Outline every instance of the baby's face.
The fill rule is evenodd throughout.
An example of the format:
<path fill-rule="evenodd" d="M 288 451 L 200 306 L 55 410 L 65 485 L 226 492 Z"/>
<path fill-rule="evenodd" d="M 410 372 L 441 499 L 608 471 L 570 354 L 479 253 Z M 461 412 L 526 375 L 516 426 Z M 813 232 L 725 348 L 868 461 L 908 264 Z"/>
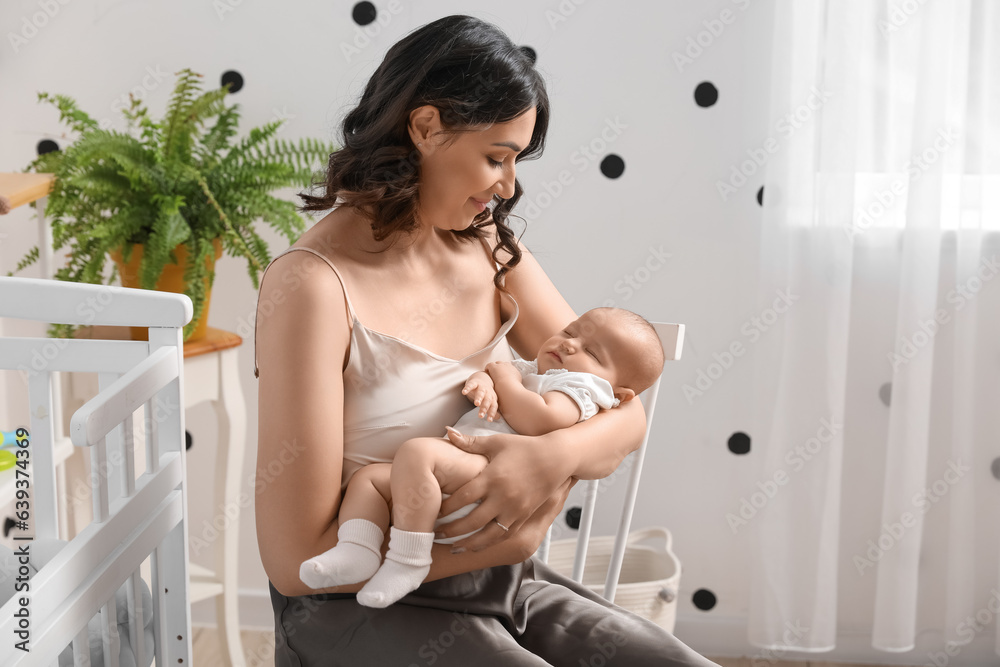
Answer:
<path fill-rule="evenodd" d="M 608 381 L 614 387 L 622 384 L 624 368 L 618 361 L 632 343 L 622 327 L 615 327 L 613 317 L 596 315 L 593 311 L 589 311 L 542 344 L 537 357 L 538 373 L 542 374 L 551 369 L 565 369 L 570 371 L 591 373 Z"/>

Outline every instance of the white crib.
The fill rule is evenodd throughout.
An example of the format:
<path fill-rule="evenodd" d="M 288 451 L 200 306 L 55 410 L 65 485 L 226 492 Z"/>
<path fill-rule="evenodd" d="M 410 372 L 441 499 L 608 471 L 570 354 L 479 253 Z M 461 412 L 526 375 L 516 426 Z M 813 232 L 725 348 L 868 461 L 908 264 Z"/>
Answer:
<path fill-rule="evenodd" d="M 60 526 L 56 446 L 61 429 L 53 418 L 53 385 L 58 392 L 59 372 L 98 372 L 100 392 L 72 415 L 69 434 L 74 446 L 90 448 L 94 519 L 28 581 L 29 591 L 15 594 L 0 610 L 0 665 L 57 665 L 60 654 L 72 643 L 74 665 L 91 665 L 88 622 L 99 612 L 105 666 L 118 667 L 120 642 L 128 641 L 138 666 L 145 667 L 153 656 L 158 667 L 192 665 L 191 623 L 188 590 L 187 496 L 185 467 L 182 328 L 192 317 L 192 303 L 185 295 L 42 279 L 0 277 L 0 317 L 69 324 L 149 327 L 149 341 L 0 337 L 0 368 L 22 372 L 30 403 L 29 444 L 19 453 L 29 457 L 30 493 L 26 507 L 33 521 L 33 530 L 14 530 L 15 537 L 58 538 Z M 154 647 L 145 640 L 140 566 L 149 557 Z M 143 407 L 146 470 L 136 479 L 133 412 Z M 127 581 L 128 637 L 119 636 L 116 591 Z M 23 625 L 23 602 L 27 602 L 30 653 L 18 648 L 15 631 Z M 17 542 L 30 548 L 30 538 Z"/>

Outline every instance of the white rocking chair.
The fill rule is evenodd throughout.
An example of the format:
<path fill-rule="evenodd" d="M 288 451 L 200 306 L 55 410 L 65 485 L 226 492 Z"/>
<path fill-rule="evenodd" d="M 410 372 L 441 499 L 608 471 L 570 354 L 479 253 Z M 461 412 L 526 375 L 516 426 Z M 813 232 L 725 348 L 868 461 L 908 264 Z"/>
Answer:
<path fill-rule="evenodd" d="M 640 447 L 622 462 L 621 466 L 631 464 L 626 492 L 602 595 L 609 601 L 614 601 L 623 563 L 646 448 L 652 426 L 661 376 L 652 386 L 638 396 L 644 408 L 647 421 L 647 429 Z M 584 485 L 584 502 L 581 515 L 571 578 L 578 582 L 582 581 L 597 499 L 601 480 L 585 480 Z M 685 326 L 681 324 L 652 322 L 663 348 L 666 361 L 677 360 L 681 358 Z M 553 529 L 551 525 L 537 555 L 543 562 L 547 562 Z"/>

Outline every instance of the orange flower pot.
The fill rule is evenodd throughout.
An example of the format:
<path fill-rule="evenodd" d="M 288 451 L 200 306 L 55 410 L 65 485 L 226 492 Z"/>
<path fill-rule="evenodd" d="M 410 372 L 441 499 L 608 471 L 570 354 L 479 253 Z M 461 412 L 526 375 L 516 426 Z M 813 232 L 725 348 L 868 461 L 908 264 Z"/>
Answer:
<path fill-rule="evenodd" d="M 155 290 L 179 293 L 185 293 L 184 273 L 187 262 L 187 245 L 181 242 L 174 250 L 178 263 L 167 263 L 155 286 Z M 110 252 L 110 256 L 117 265 L 122 287 L 140 288 L 138 272 L 143 253 L 143 244 L 134 244 L 129 263 L 124 265 L 122 249 Z M 211 288 L 206 277 L 205 282 L 206 297 L 203 310 L 191 335 L 184 342 L 198 340 L 207 334 Z M 212 241 L 215 252 L 206 256 L 206 265 L 210 273 L 214 270 L 215 261 L 222 257 L 222 246 L 221 239 L 217 238 Z M 143 327 L 130 327 L 132 340 L 148 340 L 148 330 Z"/>

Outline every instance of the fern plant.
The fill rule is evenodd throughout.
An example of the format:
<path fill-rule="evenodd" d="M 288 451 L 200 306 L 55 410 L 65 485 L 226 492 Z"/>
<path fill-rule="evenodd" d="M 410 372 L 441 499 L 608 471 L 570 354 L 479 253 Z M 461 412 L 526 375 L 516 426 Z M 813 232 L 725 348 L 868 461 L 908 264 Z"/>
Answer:
<path fill-rule="evenodd" d="M 250 130 L 249 135 L 235 142 L 239 118 L 238 105 L 225 106 L 228 85 L 202 93 L 200 75 L 188 69 L 181 70 L 164 118 L 152 121 L 144 104 L 130 95 L 131 105 L 122 111 L 128 122 L 128 133 L 102 128 L 69 97 L 39 92 L 38 99 L 57 106 L 62 121 L 80 136 L 65 149 L 40 155 L 23 171 L 56 174 L 45 212 L 51 221 L 54 250 L 69 245 L 69 262 L 54 273 L 57 280 L 113 285 L 118 270 L 114 263 L 106 280 L 104 275 L 109 252 L 119 250 L 127 264 L 135 243 L 144 244 L 139 271 L 140 287 L 153 290 L 166 264 L 178 260 L 172 250 L 183 242 L 189 254 L 184 279 L 194 310 L 192 321 L 184 329 L 184 339 L 190 336 L 205 304 L 205 283 L 214 284 L 214 273 L 205 264 L 215 239 L 220 239 L 225 253 L 246 258 L 253 287 L 259 289 L 259 273 L 271 262 L 268 245 L 255 230 L 255 222 L 261 218 L 294 243 L 306 227 L 294 204 L 269 195 L 272 190 L 293 185 L 308 187 L 321 175 L 310 168 L 326 162 L 335 145 L 306 137 L 297 143 L 273 138 L 284 120 L 278 120 Z M 36 245 L 22 258 L 11 275 L 38 261 L 39 249 Z M 52 325 L 49 336 L 72 337 L 74 325 Z"/>

